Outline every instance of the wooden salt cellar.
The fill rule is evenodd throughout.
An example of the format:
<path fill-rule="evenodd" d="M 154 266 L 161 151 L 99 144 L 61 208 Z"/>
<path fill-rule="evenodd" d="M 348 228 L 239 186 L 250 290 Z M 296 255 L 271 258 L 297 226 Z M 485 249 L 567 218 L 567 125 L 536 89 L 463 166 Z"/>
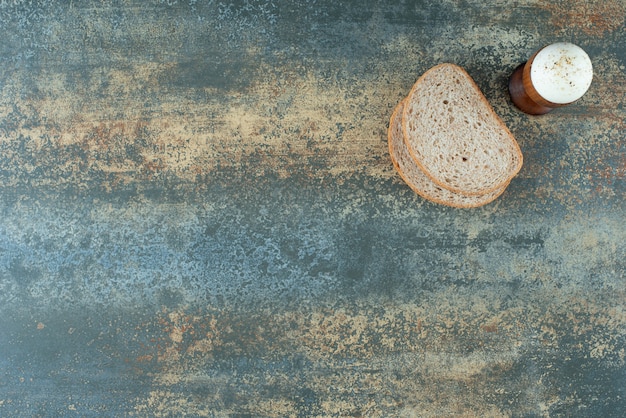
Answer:
<path fill-rule="evenodd" d="M 525 113 L 533 115 L 542 115 L 550 112 L 555 108 L 563 105 L 550 102 L 542 98 L 537 92 L 532 83 L 530 76 L 530 69 L 536 53 L 527 62 L 518 66 L 509 79 L 509 93 L 514 104 Z"/>

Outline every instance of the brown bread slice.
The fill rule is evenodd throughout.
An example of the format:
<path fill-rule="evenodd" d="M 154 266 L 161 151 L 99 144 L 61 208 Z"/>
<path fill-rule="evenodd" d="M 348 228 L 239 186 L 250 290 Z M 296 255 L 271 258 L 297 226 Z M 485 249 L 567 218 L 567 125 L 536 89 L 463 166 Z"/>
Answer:
<path fill-rule="evenodd" d="M 403 101 L 396 108 L 391 117 L 388 130 L 388 138 L 389 152 L 394 166 L 404 180 L 416 193 L 425 198 L 440 204 L 456 207 L 465 208 L 476 207 L 484 205 L 494 200 L 505 190 L 506 186 L 483 195 L 476 195 L 470 196 L 456 193 L 440 187 L 431 180 L 419 167 L 410 156 L 403 137 L 402 122 L 402 114 L 405 102 Z"/>
<path fill-rule="evenodd" d="M 438 185 L 451 191 L 469 195 L 481 195 L 504 188 L 521 168 L 523 159 L 521 151 L 514 137 L 495 112 L 473 80 L 465 70 L 455 64 L 440 64 L 430 69 L 417 80 L 408 96 L 403 116 L 404 137 L 410 154 L 425 174 Z"/>

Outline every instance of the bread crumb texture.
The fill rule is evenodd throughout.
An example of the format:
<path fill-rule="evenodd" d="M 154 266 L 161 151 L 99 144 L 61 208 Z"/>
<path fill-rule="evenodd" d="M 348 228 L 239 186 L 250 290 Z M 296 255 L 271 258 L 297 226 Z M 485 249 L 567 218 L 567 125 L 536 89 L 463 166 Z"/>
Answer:
<path fill-rule="evenodd" d="M 517 142 L 503 122 L 495 113 L 478 87 L 468 74 L 461 68 L 452 64 L 441 64 L 430 69 L 417 81 L 409 94 L 403 115 L 403 126 L 408 150 L 422 170 L 437 184 L 452 191 L 472 195 L 478 195 L 490 192 L 503 187 L 518 173 L 522 165 L 522 154 Z"/>
<path fill-rule="evenodd" d="M 404 132 L 402 128 L 402 117 L 406 100 L 399 104 L 391 117 L 388 136 L 390 156 L 396 169 L 407 184 L 417 193 L 423 197 L 434 202 L 450 206 L 465 208 L 482 206 L 492 201 L 505 191 L 506 186 L 482 195 L 474 195 L 470 196 L 448 190 L 438 185 L 425 174 L 410 154 L 404 139 Z"/>

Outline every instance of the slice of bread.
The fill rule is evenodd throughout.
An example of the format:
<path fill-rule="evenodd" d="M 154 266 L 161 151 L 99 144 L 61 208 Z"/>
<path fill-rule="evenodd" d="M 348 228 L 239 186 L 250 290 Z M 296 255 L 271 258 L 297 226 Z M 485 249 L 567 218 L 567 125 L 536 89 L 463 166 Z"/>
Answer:
<path fill-rule="evenodd" d="M 410 155 L 425 175 L 442 188 L 466 195 L 482 195 L 502 190 L 521 169 L 523 157 L 515 138 L 497 115 L 469 74 L 459 66 L 445 63 L 435 66 L 422 75 L 414 85 L 407 98 L 402 115 L 404 138 Z"/>
<path fill-rule="evenodd" d="M 402 117 L 405 101 L 402 101 L 396 108 L 391 117 L 388 132 L 388 140 L 389 152 L 393 163 L 396 169 L 405 182 L 418 194 L 427 199 L 444 205 L 462 208 L 478 207 L 489 203 L 495 199 L 505 190 L 506 186 L 482 195 L 474 195 L 470 196 L 450 191 L 439 186 L 430 179 L 420 168 L 411 157 L 405 142 L 402 127 Z"/>

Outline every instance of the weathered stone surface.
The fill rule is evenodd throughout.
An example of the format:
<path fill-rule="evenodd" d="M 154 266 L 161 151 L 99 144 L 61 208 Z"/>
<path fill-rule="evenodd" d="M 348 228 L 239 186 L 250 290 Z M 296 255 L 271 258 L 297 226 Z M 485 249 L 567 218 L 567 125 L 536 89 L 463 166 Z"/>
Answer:
<path fill-rule="evenodd" d="M 626 314 L 625 139 L 626 7 L 622 1 L 586 2 L 475 1 L 357 2 L 305 1 L 127 1 L 0 2 L 0 177 L 0 416 L 558 416 L 621 417 L 626 409 Z M 525 157 L 523 170 L 496 202 L 475 210 L 450 209 L 424 201 L 399 180 L 387 155 L 386 130 L 391 111 L 423 71 L 444 60 L 464 66 L 517 138 Z M 591 55 L 596 75 L 590 91 L 577 103 L 539 118 L 521 114 L 509 102 L 506 87 L 508 74 L 541 45 L 564 39 L 580 44 Z"/>

